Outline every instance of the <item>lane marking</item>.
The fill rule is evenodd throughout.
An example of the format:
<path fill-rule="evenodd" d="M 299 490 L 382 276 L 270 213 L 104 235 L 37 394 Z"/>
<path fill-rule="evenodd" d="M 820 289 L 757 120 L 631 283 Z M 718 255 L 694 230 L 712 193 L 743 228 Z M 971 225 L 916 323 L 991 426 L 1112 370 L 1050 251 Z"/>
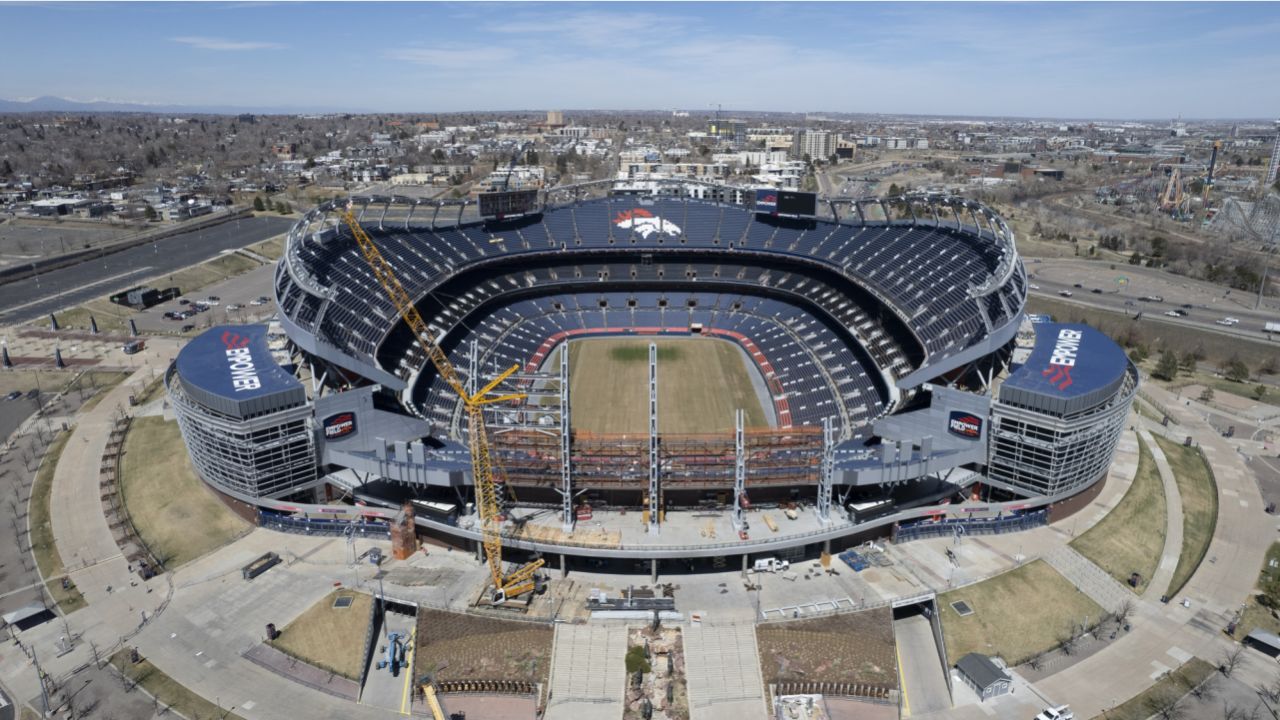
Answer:
<path fill-rule="evenodd" d="M 897 662 L 900 681 L 904 716 L 909 718 L 910 714 L 910 708 L 902 662 L 901 657 L 901 647 L 895 640 L 895 651 Z"/>
<path fill-rule="evenodd" d="M 406 674 L 400 710 L 401 715 L 410 715 L 410 693 L 413 673 L 406 671 L 412 667 L 412 659 L 415 647 L 416 627 L 416 621 L 414 626 L 411 630 L 405 654 L 405 666 Z"/>

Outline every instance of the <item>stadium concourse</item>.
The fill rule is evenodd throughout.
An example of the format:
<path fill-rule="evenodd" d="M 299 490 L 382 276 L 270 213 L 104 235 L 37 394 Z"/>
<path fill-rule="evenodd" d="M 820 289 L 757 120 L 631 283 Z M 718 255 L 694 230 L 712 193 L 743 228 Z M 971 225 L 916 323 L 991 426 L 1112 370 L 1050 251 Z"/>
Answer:
<path fill-rule="evenodd" d="M 710 570 L 764 556 L 814 557 L 838 544 L 922 529 L 916 525 L 944 518 L 951 504 L 979 497 L 987 506 L 954 519 L 1014 530 L 1071 513 L 1098 491 L 1137 385 L 1136 370 L 1108 338 L 1086 327 L 1031 324 L 1023 314 L 1027 277 L 1010 231 L 997 214 L 967 199 L 934 195 L 786 205 L 767 193 L 696 183 L 656 182 L 641 192 L 607 182 L 547 190 L 518 214 L 466 220 L 471 201 L 418 201 L 369 196 L 314 208 L 293 228 L 274 276 L 279 328 L 217 327 L 185 349 L 166 377 L 193 463 L 222 496 L 277 522 L 343 511 L 334 498 L 356 499 L 366 516 L 389 517 L 411 502 L 420 534 L 474 550 L 480 537 L 473 501 L 464 411 L 380 286 L 337 212 L 352 206 L 466 384 L 480 388 L 509 365 L 520 369 L 502 390 L 526 397 L 494 406 L 486 419 L 508 492 L 504 546 L 513 561 L 542 553 L 562 566 L 657 572 Z M 768 421 L 762 426 L 694 434 L 656 433 L 662 359 L 653 352 L 648 386 L 627 390 L 638 401 L 616 407 L 653 432 L 611 435 L 573 429 L 573 382 L 592 368 L 571 368 L 561 348 L 585 339 L 647 337 L 694 342 L 725 341 L 742 349 Z M 729 414 L 708 426 L 734 427 Z"/>

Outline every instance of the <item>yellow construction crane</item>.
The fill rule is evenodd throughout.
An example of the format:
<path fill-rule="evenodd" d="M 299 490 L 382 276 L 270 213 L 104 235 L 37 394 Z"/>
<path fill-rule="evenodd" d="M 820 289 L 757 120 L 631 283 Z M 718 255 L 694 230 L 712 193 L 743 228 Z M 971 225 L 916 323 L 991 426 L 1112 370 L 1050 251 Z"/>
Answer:
<path fill-rule="evenodd" d="M 348 207 L 341 215 L 352 233 L 368 266 L 434 366 L 438 374 L 461 399 L 467 412 L 470 453 L 485 552 L 493 583 L 492 603 L 499 604 L 536 589 L 536 572 L 545 562 L 540 558 L 506 574 L 502 560 L 501 511 L 495 477 L 500 472 L 493 460 L 483 414 L 485 405 L 521 399 L 524 394 L 488 395 L 501 383 L 520 368 L 515 364 L 474 394 L 468 393 L 455 368 L 434 339 L 430 330 L 388 263 Z"/>

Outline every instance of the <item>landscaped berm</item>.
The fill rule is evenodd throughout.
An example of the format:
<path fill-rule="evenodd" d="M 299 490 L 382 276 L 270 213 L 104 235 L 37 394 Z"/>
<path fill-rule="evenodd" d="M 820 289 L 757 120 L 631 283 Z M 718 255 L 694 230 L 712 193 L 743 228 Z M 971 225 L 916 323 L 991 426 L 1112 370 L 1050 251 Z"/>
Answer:
<path fill-rule="evenodd" d="M 1073 625 L 1098 622 L 1104 610 L 1041 559 L 989 579 L 942 594 L 937 599 L 949 665 L 953 665 L 964 655 L 971 652 L 1000 656 L 1010 665 L 1020 664 L 1054 647 L 1064 638 L 1072 633 Z M 972 611 L 962 616 L 952 604 L 961 601 Z"/>
<path fill-rule="evenodd" d="M 1145 442 L 1139 437 L 1139 462 L 1135 477 L 1122 499 L 1102 520 L 1070 543 L 1071 547 L 1109 573 L 1113 578 L 1129 587 L 1128 581 L 1132 573 L 1139 573 L 1139 582 L 1133 592 L 1143 593 L 1156 569 L 1162 553 L 1166 535 L 1166 501 L 1162 481 L 1152 455 Z"/>
<path fill-rule="evenodd" d="M 317 602 L 281 630 L 278 638 L 271 642 L 274 647 L 309 664 L 353 680 L 358 680 L 362 671 L 364 643 L 374 599 L 371 595 L 350 590 L 336 590 Z"/>
<path fill-rule="evenodd" d="M 765 684 L 785 682 L 824 682 L 872 685 L 888 689 L 897 689 L 895 645 L 892 612 L 888 607 L 861 612 L 841 614 L 806 620 L 762 624 L 757 627 L 757 641 Z"/>
<path fill-rule="evenodd" d="M 430 675 L 438 682 L 473 680 L 529 682 L 546 684 L 549 678 L 554 632 L 552 626 L 540 623 L 484 617 L 471 614 L 420 609 L 416 633 L 417 645 L 414 663 L 418 675 Z"/>
<path fill-rule="evenodd" d="M 248 531 L 250 526 L 221 503 L 195 474 L 176 422 L 166 421 L 160 416 L 134 418 L 126 438 L 121 476 L 122 494 L 131 521 L 152 554 L 168 568 L 172 569 L 214 550 Z"/>

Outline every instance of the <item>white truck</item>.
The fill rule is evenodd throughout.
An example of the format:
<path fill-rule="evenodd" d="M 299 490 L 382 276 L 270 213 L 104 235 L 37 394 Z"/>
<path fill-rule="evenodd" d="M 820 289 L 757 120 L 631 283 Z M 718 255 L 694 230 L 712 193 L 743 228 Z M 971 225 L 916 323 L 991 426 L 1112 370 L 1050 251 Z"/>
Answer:
<path fill-rule="evenodd" d="M 1067 704 L 1054 707 L 1047 707 L 1033 720 L 1074 720 L 1074 715 Z"/>
<path fill-rule="evenodd" d="M 788 570 L 790 565 L 789 561 L 776 558 L 766 558 L 755 560 L 753 568 L 755 572 L 782 572 Z"/>

